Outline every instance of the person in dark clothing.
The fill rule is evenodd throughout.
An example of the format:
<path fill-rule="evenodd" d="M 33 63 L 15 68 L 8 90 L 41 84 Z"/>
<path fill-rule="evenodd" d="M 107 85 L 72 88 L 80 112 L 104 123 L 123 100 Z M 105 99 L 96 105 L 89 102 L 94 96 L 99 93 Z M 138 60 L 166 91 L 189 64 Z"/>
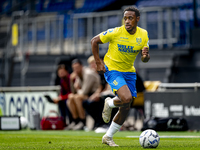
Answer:
<path fill-rule="evenodd" d="M 45 96 L 49 101 L 53 103 L 58 104 L 59 110 L 62 117 L 63 117 L 65 126 L 67 125 L 66 122 L 66 118 L 67 116 L 69 120 L 69 124 L 73 120 L 70 112 L 66 104 L 67 98 L 68 100 L 68 96 L 71 92 L 70 81 L 70 75 L 65 65 L 64 64 L 60 64 L 59 66 L 58 64 L 57 70 L 57 74 L 60 80 L 60 84 L 59 84 L 61 88 L 60 93 L 58 97 L 54 98 L 51 99 L 48 95 L 45 95 Z"/>

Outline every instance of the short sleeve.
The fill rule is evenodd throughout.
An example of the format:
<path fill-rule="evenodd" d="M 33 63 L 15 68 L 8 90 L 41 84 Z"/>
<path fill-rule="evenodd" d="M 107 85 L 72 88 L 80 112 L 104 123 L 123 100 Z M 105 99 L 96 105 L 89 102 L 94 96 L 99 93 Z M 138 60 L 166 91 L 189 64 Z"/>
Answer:
<path fill-rule="evenodd" d="M 143 48 L 146 47 L 150 48 L 149 47 L 149 38 L 147 30 L 145 33 L 145 42 Z"/>
<path fill-rule="evenodd" d="M 100 34 L 100 38 L 103 43 L 106 43 L 111 41 L 114 34 L 114 29 L 108 29 L 108 30 L 101 33 Z"/>

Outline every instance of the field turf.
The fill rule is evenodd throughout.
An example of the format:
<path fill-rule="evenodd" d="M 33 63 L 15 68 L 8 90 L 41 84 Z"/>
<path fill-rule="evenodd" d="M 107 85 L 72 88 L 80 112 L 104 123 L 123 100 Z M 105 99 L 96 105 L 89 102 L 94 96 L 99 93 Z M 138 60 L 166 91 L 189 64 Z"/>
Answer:
<path fill-rule="evenodd" d="M 19 131 L 0 131 L 0 149 L 2 150 L 13 149 L 18 150 L 16 149 L 45 150 L 53 149 L 56 150 L 70 150 L 74 149 L 91 150 L 89 149 L 99 150 L 104 149 L 102 150 L 112 149 L 129 150 L 134 149 L 132 150 L 144 149 L 140 146 L 138 137 L 141 132 L 135 131 L 121 131 L 115 134 L 114 139 L 115 143 L 121 147 L 110 147 L 104 144 L 101 144 L 101 139 L 104 134 L 102 133 L 96 133 L 93 131 L 86 132 L 84 131 L 65 131 L 67 130 L 59 131 L 40 131 L 24 130 Z M 161 137 L 159 146 L 155 149 L 166 150 L 200 150 L 200 132 L 158 132 L 159 136 Z M 193 137 L 187 137 L 191 135 Z M 164 138 L 163 136 L 168 136 Z M 174 136 L 172 137 L 167 137 L 169 136 Z"/>

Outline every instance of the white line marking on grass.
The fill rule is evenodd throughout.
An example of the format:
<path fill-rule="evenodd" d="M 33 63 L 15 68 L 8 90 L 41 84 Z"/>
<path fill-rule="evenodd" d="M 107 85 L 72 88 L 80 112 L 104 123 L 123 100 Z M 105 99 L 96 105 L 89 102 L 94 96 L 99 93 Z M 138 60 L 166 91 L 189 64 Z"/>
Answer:
<path fill-rule="evenodd" d="M 158 136 L 161 138 L 200 138 L 200 136 Z M 128 138 L 139 138 L 139 136 L 125 136 Z"/>

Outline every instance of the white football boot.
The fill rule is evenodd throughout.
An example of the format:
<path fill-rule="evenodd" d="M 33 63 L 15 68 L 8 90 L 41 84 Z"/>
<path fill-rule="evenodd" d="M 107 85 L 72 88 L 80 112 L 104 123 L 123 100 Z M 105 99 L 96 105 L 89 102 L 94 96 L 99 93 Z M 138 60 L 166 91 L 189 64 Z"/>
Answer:
<path fill-rule="evenodd" d="M 110 146 L 115 147 L 120 146 L 116 144 L 115 143 L 112 138 L 113 137 L 109 137 L 106 135 L 105 134 L 102 138 L 102 144 L 106 144 Z"/>
<path fill-rule="evenodd" d="M 112 107 L 111 109 L 108 104 L 108 100 L 112 99 L 109 97 L 108 97 L 105 99 L 104 106 L 102 114 L 102 117 L 105 123 L 108 123 L 110 120 L 112 111 Z"/>

